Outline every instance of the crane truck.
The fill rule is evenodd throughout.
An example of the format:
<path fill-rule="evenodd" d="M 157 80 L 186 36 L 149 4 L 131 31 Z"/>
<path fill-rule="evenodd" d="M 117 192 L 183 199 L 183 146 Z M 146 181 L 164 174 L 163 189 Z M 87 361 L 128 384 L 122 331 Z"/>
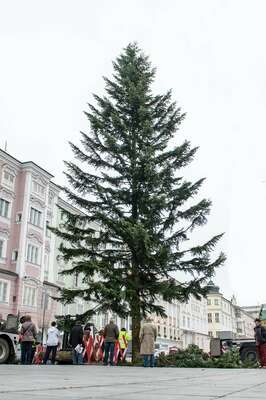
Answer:
<path fill-rule="evenodd" d="M 8 363 L 12 363 L 19 359 L 20 355 L 20 350 L 18 330 L 18 317 L 13 315 L 9 314 L 6 320 L 0 320 L 0 364 Z"/>
<path fill-rule="evenodd" d="M 221 356 L 224 352 L 229 350 L 232 348 L 238 348 L 241 360 L 244 362 L 248 361 L 249 362 L 254 362 L 258 361 L 257 349 L 254 337 L 249 339 L 236 339 L 224 336 L 219 338 L 212 338 L 210 344 L 210 355 L 216 357 Z M 266 304 L 262 304 L 258 317 L 261 321 L 261 325 L 266 328 Z"/>

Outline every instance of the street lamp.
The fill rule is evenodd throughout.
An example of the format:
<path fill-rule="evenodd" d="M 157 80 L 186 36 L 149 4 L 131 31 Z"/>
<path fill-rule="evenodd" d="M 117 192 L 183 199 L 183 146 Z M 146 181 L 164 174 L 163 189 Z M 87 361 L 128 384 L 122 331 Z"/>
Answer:
<path fill-rule="evenodd" d="M 44 332 L 45 315 L 47 307 L 49 295 L 47 290 L 43 285 L 43 284 L 39 279 L 29 276 L 24 276 L 23 280 L 26 281 L 32 281 L 36 283 L 37 287 L 41 288 L 42 290 L 42 326 L 41 341 L 43 344 Z"/>
<path fill-rule="evenodd" d="M 44 331 L 45 316 L 46 308 L 47 310 L 48 300 L 49 296 L 46 289 L 44 287 L 43 289 L 43 293 L 42 291 L 43 299 L 43 308 L 42 325 L 42 333 L 41 337 L 42 337 L 41 341 L 43 345 Z"/>

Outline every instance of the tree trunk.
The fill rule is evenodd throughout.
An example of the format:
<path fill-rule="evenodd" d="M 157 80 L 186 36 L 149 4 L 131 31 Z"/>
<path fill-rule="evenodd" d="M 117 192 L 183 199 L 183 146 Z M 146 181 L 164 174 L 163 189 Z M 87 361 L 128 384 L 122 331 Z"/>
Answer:
<path fill-rule="evenodd" d="M 131 306 L 132 326 L 132 360 L 133 364 L 138 358 L 140 351 L 140 343 L 139 336 L 141 320 L 140 312 L 139 301 L 137 298 L 136 301 Z"/>

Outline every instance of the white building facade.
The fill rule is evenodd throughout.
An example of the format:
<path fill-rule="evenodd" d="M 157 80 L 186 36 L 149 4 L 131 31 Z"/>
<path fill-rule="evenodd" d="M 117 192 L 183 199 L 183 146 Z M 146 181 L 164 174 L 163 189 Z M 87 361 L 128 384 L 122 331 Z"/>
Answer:
<path fill-rule="evenodd" d="M 208 333 L 207 308 L 207 299 L 203 298 L 198 300 L 193 296 L 191 296 L 188 302 L 180 304 L 180 337 L 182 348 L 186 348 L 188 346 L 192 344 L 196 345 L 202 349 L 207 352 L 209 351 L 209 345 L 210 339 Z"/>

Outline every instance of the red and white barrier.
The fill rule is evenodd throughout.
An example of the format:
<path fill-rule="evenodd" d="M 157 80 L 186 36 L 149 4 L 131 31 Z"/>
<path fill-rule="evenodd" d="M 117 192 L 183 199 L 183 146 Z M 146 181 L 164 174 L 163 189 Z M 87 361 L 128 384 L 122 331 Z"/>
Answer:
<path fill-rule="evenodd" d="M 96 362 L 103 361 L 104 355 L 103 346 L 105 342 L 105 340 L 103 336 L 95 335 L 94 346 L 94 357 Z"/>
<path fill-rule="evenodd" d="M 95 362 L 103 362 L 105 353 L 103 349 L 105 342 L 105 340 L 103 336 L 95 335 L 94 340 L 92 335 L 91 334 L 88 338 L 84 335 L 84 345 L 85 347 L 83 353 L 83 359 L 85 356 L 85 354 L 87 354 L 87 358 L 88 364 L 92 362 L 93 357 Z M 119 339 L 115 342 L 114 357 L 113 361 L 116 365 L 118 362 L 118 356 L 120 353 L 120 358 L 121 360 L 125 360 L 126 355 L 128 347 L 128 344 L 126 339 L 123 335 L 122 339 L 126 348 L 122 349 L 120 343 Z"/>
<path fill-rule="evenodd" d="M 92 355 L 94 351 L 93 338 L 91 334 L 88 339 L 86 338 L 88 337 L 84 336 L 84 345 L 85 347 L 83 353 L 83 359 L 85 355 L 86 353 L 87 355 L 87 360 L 89 364 L 91 361 Z"/>

